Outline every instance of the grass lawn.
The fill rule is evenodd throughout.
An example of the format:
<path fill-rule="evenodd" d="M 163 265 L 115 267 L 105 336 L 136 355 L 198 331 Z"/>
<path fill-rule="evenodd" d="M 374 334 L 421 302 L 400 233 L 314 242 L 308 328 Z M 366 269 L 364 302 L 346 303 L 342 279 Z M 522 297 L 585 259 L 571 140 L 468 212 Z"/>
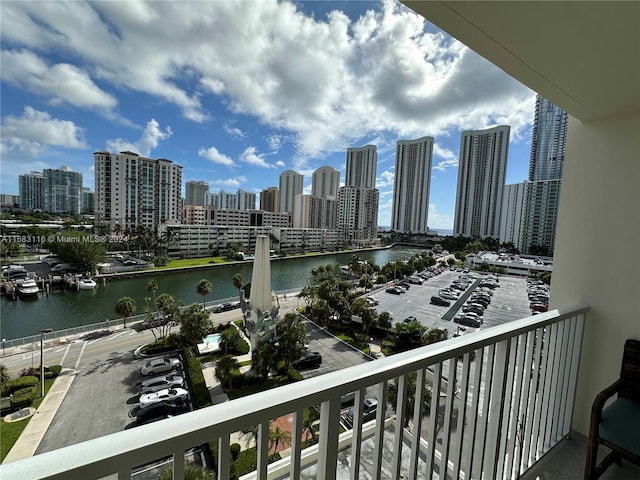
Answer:
<path fill-rule="evenodd" d="M 205 257 L 203 258 L 195 258 L 172 260 L 167 265 L 154 268 L 159 270 L 175 268 L 180 268 L 198 266 L 204 266 L 214 264 L 227 263 L 223 257 Z"/>
<path fill-rule="evenodd" d="M 32 417 L 15 422 L 5 422 L 4 419 L 0 420 L 1 423 L 0 428 L 0 462 L 4 461 L 5 458 L 24 430 Z M 56 379 L 45 379 L 45 396 L 55 380 Z M 42 401 L 42 397 L 34 401 L 32 406 L 37 409 Z M 38 385 L 34 388 L 40 389 L 40 385 Z"/>

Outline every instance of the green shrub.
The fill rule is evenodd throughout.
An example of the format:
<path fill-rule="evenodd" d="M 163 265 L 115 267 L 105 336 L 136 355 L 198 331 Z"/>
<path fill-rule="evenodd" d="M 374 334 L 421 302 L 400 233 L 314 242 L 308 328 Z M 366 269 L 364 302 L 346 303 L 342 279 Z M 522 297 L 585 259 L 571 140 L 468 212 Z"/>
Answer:
<path fill-rule="evenodd" d="M 19 409 L 31 406 L 33 402 L 38 396 L 38 389 L 35 387 L 31 387 L 27 388 L 24 388 L 17 390 L 13 393 L 12 402 L 12 406 Z"/>
<path fill-rule="evenodd" d="M 57 376 L 61 373 L 62 367 L 61 365 L 53 365 L 55 366 L 48 367 L 47 370 L 53 374 L 53 376 Z"/>
<path fill-rule="evenodd" d="M 29 388 L 33 387 L 39 383 L 39 379 L 34 376 L 24 376 L 12 380 L 7 383 L 7 394 L 11 394 L 22 389 Z"/>
<path fill-rule="evenodd" d="M 241 450 L 241 447 L 239 443 L 234 443 L 230 445 L 230 450 L 232 461 L 236 461 L 237 460 Z"/>
<path fill-rule="evenodd" d="M 238 336 L 235 340 L 234 344 L 231 346 L 231 350 L 237 354 L 238 355 L 244 355 L 249 353 L 250 349 L 250 347 L 248 343 L 239 335 Z"/>

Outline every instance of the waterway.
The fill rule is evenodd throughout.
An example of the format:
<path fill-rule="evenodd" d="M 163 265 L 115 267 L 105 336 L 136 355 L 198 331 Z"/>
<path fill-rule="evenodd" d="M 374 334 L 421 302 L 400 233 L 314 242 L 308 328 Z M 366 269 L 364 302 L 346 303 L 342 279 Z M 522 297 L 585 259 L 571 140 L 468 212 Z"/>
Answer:
<path fill-rule="evenodd" d="M 252 264 L 244 264 L 236 267 L 216 268 L 110 281 L 103 285 L 101 281 L 95 290 L 68 291 L 54 289 L 49 296 L 40 294 L 36 297 L 11 301 L 3 298 L 0 303 L 0 335 L 7 340 L 38 334 L 44 327 L 58 330 L 96 323 L 116 318 L 114 307 L 118 299 L 124 296 L 130 296 L 136 301 L 138 314 L 143 312 L 146 297 L 150 296 L 147 287 L 151 279 L 155 279 L 159 287 L 155 295 L 170 293 L 187 305 L 196 302 L 202 302 L 203 298 L 196 291 L 196 285 L 202 279 L 208 279 L 213 285 L 213 292 L 205 298 L 207 302 L 237 296 L 237 291 L 231 282 L 235 273 L 242 273 L 245 283 L 251 280 Z M 297 258 L 271 262 L 272 290 L 300 289 L 311 281 L 311 269 L 320 265 L 332 264 L 337 273 L 340 265 L 349 263 L 354 252 L 340 254 Z M 363 259 L 371 259 L 379 265 L 407 257 L 420 251 L 404 247 L 396 247 L 389 249 L 357 252 Z"/>

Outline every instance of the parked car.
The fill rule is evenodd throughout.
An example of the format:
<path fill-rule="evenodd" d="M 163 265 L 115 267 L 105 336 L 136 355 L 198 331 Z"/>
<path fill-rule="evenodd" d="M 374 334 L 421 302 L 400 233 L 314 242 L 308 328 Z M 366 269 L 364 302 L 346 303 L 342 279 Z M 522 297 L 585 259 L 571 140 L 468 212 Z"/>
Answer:
<path fill-rule="evenodd" d="M 379 300 L 376 297 L 372 296 L 368 296 L 365 300 L 370 304 L 373 306 L 377 306 L 379 304 Z"/>
<path fill-rule="evenodd" d="M 163 389 L 180 387 L 184 387 L 184 379 L 182 376 L 174 375 L 165 375 L 159 376 L 141 382 L 139 393 L 142 394 L 152 393 Z"/>
<path fill-rule="evenodd" d="M 174 415 L 185 412 L 189 410 L 189 402 L 182 399 L 177 399 L 174 401 L 163 401 L 133 408 L 129 413 L 129 417 L 135 417 L 138 424 L 148 423 L 152 419 L 159 417 L 170 415 Z"/>
<path fill-rule="evenodd" d="M 417 318 L 414 316 L 409 316 L 403 320 L 403 323 L 408 324 L 415 322 L 417 322 Z"/>
<path fill-rule="evenodd" d="M 390 287 L 385 290 L 386 294 L 387 293 L 398 295 L 399 295 L 403 292 L 401 290 L 396 287 Z"/>
<path fill-rule="evenodd" d="M 411 285 L 409 282 L 405 281 L 401 281 L 399 282 L 395 285 L 406 290 L 409 290 L 411 286 Z"/>
<path fill-rule="evenodd" d="M 378 403 L 376 398 L 370 397 L 366 397 L 363 402 L 363 424 L 376 418 L 376 412 Z M 349 427 L 353 426 L 355 411 L 355 406 L 349 409 L 345 416 L 345 422 Z"/>
<path fill-rule="evenodd" d="M 239 307 L 239 303 L 225 303 L 217 305 L 213 307 L 212 308 L 212 312 L 215 313 L 230 311 L 234 309 Z"/>
<path fill-rule="evenodd" d="M 423 280 L 420 277 L 416 276 L 410 276 L 407 281 L 413 284 L 421 285 L 423 284 Z"/>
<path fill-rule="evenodd" d="M 533 303 L 529 306 L 532 311 L 539 312 L 547 312 L 548 310 L 548 306 L 542 303 Z"/>
<path fill-rule="evenodd" d="M 58 263 L 51 268 L 51 272 L 64 273 L 66 273 L 72 269 L 71 265 L 66 263 Z"/>
<path fill-rule="evenodd" d="M 446 291 L 442 290 L 439 293 L 440 297 L 450 300 L 457 300 L 459 296 L 450 291 Z"/>
<path fill-rule="evenodd" d="M 468 305 L 463 307 L 462 311 L 466 314 L 467 313 L 475 313 L 481 316 L 484 312 L 484 308 L 482 306 L 472 305 Z"/>
<path fill-rule="evenodd" d="M 465 315 L 466 316 L 458 316 L 454 317 L 454 322 L 459 324 L 476 328 L 480 328 L 481 324 L 478 320 L 472 318 Z"/>
<path fill-rule="evenodd" d="M 299 359 L 292 362 L 292 366 L 297 370 L 300 370 L 317 368 L 321 365 L 322 361 L 322 355 L 318 352 L 308 352 L 305 356 Z"/>
<path fill-rule="evenodd" d="M 171 389 L 165 389 L 150 393 L 141 395 L 139 401 L 140 404 L 143 405 L 165 401 L 173 401 L 179 398 L 186 401 L 188 399 L 189 395 L 187 390 L 183 388 L 173 388 Z"/>
<path fill-rule="evenodd" d="M 172 370 L 181 368 L 181 363 L 179 359 L 175 358 L 169 358 L 165 357 L 163 358 L 156 358 L 151 360 L 147 362 L 141 367 L 141 371 L 142 375 L 149 375 L 167 372 Z"/>
<path fill-rule="evenodd" d="M 430 303 L 435 305 L 448 307 L 452 304 L 450 302 L 438 296 L 432 296 L 430 300 Z"/>
<path fill-rule="evenodd" d="M 50 266 L 53 266 L 61 262 L 62 261 L 58 258 L 54 256 L 48 256 L 43 259 L 43 262 Z"/>

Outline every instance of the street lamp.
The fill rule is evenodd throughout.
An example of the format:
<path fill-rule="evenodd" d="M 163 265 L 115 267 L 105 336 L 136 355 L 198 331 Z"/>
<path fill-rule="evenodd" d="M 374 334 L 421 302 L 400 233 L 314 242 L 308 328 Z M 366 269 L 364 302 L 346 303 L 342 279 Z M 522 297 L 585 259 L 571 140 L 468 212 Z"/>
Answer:
<path fill-rule="evenodd" d="M 5 346 L 6 338 L 2 338 L 2 342 L 3 356 L 5 356 Z"/>
<path fill-rule="evenodd" d="M 40 350 L 40 373 L 41 393 L 41 397 L 44 397 L 45 389 L 44 384 L 45 378 L 44 369 L 43 346 L 43 337 L 45 333 L 51 333 L 53 330 L 50 328 L 40 330 L 41 335 Z"/>

